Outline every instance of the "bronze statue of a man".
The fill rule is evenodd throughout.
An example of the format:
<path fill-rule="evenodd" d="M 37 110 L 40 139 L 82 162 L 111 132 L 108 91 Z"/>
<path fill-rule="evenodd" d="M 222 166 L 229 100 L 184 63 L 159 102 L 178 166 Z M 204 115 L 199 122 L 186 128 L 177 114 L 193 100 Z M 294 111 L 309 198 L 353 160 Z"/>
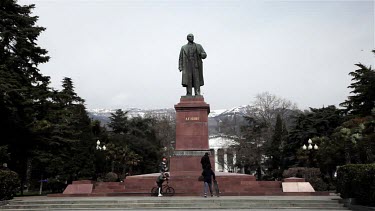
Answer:
<path fill-rule="evenodd" d="M 200 86 L 204 86 L 203 71 L 203 66 L 202 59 L 206 59 L 207 55 L 203 48 L 200 44 L 194 43 L 194 34 L 188 34 L 187 37 L 188 43 L 181 48 L 179 59 L 179 69 L 182 74 L 182 86 L 186 88 L 186 96 L 192 96 L 192 87 L 194 87 L 195 95 L 200 95 Z"/>

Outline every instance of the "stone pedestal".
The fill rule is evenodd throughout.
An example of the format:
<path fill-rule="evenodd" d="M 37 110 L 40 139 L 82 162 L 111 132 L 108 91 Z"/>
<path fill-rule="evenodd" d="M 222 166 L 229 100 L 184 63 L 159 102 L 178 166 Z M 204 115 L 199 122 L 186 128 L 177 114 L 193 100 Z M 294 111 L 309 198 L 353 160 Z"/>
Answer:
<path fill-rule="evenodd" d="M 209 151 L 208 134 L 208 115 L 210 111 L 209 104 L 205 103 L 203 96 L 193 97 L 188 97 L 182 96 L 180 102 L 175 106 L 176 114 L 176 146 L 175 150 L 179 151 L 188 150 Z"/>
<path fill-rule="evenodd" d="M 200 161 L 201 157 L 207 152 L 210 153 L 209 149 L 208 134 L 208 115 L 210 111 L 210 107 L 204 100 L 203 96 L 182 96 L 179 103 L 175 105 L 176 115 L 176 143 L 174 155 L 170 161 L 170 169 L 172 175 L 178 172 L 185 171 L 196 171 L 198 177 L 202 171 Z M 213 169 L 215 164 L 212 158 L 214 156 L 210 156 Z"/>

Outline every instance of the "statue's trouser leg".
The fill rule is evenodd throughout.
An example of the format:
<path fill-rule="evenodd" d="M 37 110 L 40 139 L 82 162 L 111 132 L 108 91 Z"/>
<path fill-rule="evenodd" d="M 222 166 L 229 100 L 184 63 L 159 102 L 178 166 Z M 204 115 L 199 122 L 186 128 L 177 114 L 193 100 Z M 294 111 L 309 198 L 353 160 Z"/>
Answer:
<path fill-rule="evenodd" d="M 186 88 L 186 92 L 187 94 L 185 95 L 192 95 L 192 86 L 190 85 L 189 84 Z"/>
<path fill-rule="evenodd" d="M 199 85 L 195 85 L 194 88 L 195 92 L 195 95 L 200 95 L 200 86 Z"/>
<path fill-rule="evenodd" d="M 195 95 L 200 95 L 200 85 L 199 76 L 199 72 L 197 68 L 194 68 L 193 74 L 192 77 L 193 75 L 192 79 L 195 92 Z"/>

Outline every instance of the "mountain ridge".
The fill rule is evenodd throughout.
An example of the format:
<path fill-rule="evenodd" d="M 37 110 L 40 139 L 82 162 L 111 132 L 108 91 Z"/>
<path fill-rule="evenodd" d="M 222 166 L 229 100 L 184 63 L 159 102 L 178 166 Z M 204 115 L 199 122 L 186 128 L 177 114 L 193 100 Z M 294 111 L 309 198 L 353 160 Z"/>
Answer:
<path fill-rule="evenodd" d="M 128 116 L 132 118 L 132 117 L 136 117 L 138 116 L 143 117 L 147 114 L 164 114 L 175 113 L 175 112 L 174 108 L 162 108 L 150 109 L 130 108 L 122 108 L 123 111 L 128 111 Z M 247 105 L 242 105 L 240 106 L 235 107 L 228 109 L 219 109 L 211 110 L 209 116 L 209 118 L 213 118 L 224 115 L 241 114 L 243 115 L 246 114 Z M 111 113 L 115 113 L 117 109 L 96 108 L 94 109 L 86 109 L 89 114 L 93 116 L 103 116 L 110 117 Z"/>
<path fill-rule="evenodd" d="M 233 107 L 229 109 L 219 109 L 211 110 L 208 119 L 208 124 L 209 134 L 212 135 L 222 132 L 222 128 L 226 125 L 233 124 L 241 124 L 243 121 L 243 116 L 246 115 L 247 105 L 243 105 L 241 106 Z M 175 118 L 175 108 L 148 109 L 132 108 L 124 108 L 123 111 L 128 111 L 127 115 L 129 118 L 150 116 L 163 117 L 167 117 L 173 119 Z M 95 109 L 86 109 L 90 118 L 94 120 L 99 120 L 104 126 L 108 124 L 110 120 L 111 113 L 115 113 L 117 109 L 112 109 L 99 108 Z"/>

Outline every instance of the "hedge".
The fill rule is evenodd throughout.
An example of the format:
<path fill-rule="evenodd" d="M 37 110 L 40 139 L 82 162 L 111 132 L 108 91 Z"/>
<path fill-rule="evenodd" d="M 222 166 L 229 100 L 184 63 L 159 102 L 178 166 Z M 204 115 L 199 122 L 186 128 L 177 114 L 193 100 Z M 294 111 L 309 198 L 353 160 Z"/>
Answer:
<path fill-rule="evenodd" d="M 3 200 L 12 199 L 13 197 L 16 193 L 19 187 L 19 180 L 18 175 L 16 172 L 8 170 L 0 170 L 0 200 Z"/>
<path fill-rule="evenodd" d="M 337 172 L 337 191 L 342 198 L 355 198 L 358 203 L 364 205 L 371 205 L 371 206 L 375 205 L 375 164 L 351 164 L 345 165 L 340 167 Z"/>

